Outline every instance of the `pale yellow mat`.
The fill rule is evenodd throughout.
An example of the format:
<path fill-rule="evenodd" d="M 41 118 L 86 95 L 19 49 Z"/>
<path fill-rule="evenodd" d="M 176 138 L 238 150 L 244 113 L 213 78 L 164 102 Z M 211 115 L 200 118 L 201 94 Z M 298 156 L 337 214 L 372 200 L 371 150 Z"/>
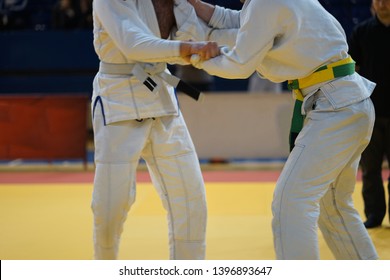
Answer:
<path fill-rule="evenodd" d="M 90 201 L 92 190 L 92 184 L 65 183 L 67 184 L 0 184 L 0 259 L 7 260 L 33 259 L 40 260 L 81 260 L 93 258 L 92 239 L 92 214 L 90 208 Z M 207 236 L 207 259 L 220 260 L 237 260 L 274 259 L 273 244 L 271 228 L 271 205 L 274 182 L 266 183 L 206 183 L 209 214 Z M 155 259 L 168 259 L 167 230 L 165 212 L 151 183 L 139 183 L 137 189 L 137 199 L 128 216 L 122 237 L 119 258 L 144 260 Z M 387 215 L 383 226 L 369 231 L 374 241 L 381 259 L 390 259 L 390 231 Z M 321 259 L 334 259 L 329 251 L 320 235 Z M 362 215 L 361 185 L 358 185 L 354 197 L 357 208 Z"/>

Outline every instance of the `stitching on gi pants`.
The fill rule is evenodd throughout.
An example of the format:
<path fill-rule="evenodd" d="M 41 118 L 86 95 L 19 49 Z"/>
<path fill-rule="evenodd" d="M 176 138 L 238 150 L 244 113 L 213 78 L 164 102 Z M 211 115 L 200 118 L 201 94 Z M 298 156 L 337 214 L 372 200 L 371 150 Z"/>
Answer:
<path fill-rule="evenodd" d="M 179 174 L 180 174 L 180 178 L 183 183 L 183 187 L 185 194 L 186 207 L 187 217 L 187 239 L 177 239 L 175 238 L 176 241 L 187 242 L 192 243 L 203 242 L 203 240 L 191 240 L 191 218 L 190 220 L 191 215 L 190 214 L 191 212 L 189 204 L 188 193 L 188 189 L 186 184 L 185 183 L 186 181 L 184 175 L 182 171 L 184 169 L 180 168 L 180 165 L 177 160 L 175 160 Z M 193 154 L 195 152 L 191 151 L 183 154 L 175 155 L 177 156 L 163 157 L 158 157 L 161 159 L 165 159 L 170 158 L 177 159 L 181 157 Z M 164 189 L 163 189 L 166 194 L 169 194 L 164 182 Z M 155 161 L 156 163 L 155 159 L 158 158 L 153 156 L 154 163 Z M 155 164 L 157 169 L 158 169 L 157 164 Z M 159 174 L 161 174 L 160 170 L 159 172 L 158 170 Z M 161 181 L 163 180 L 161 177 Z"/>
<path fill-rule="evenodd" d="M 110 238 L 111 240 L 110 236 L 109 221 L 110 220 L 109 216 L 110 216 L 109 214 L 111 208 L 110 204 L 111 198 L 111 189 L 109 186 L 107 194 L 108 198 L 107 199 L 106 210 L 108 213 L 106 213 L 105 221 L 106 229 L 106 233 L 105 235 L 107 239 L 106 240 L 105 244 L 109 244 Z M 108 182 L 111 182 L 111 164 L 109 164 L 108 173 L 107 172 Z M 107 248 L 111 248 L 114 246 L 111 246 Z M 113 245 L 115 246 L 115 240 L 114 243 Z"/>
<path fill-rule="evenodd" d="M 344 219 L 340 212 L 337 204 L 335 192 L 335 188 L 332 188 L 332 197 L 334 206 L 339 218 L 340 218 L 342 225 L 347 233 L 349 238 L 350 238 L 351 243 L 353 248 L 354 249 L 356 254 L 359 258 L 360 259 L 362 259 L 351 235 L 347 229 L 347 228 L 345 225 Z"/>
<path fill-rule="evenodd" d="M 295 146 L 301 150 L 298 156 L 293 163 L 294 163 L 291 167 L 289 171 L 290 171 L 288 175 L 284 176 L 284 182 L 282 190 L 280 192 L 279 214 L 278 217 L 279 222 L 280 240 L 280 248 L 282 257 L 284 258 L 285 253 L 284 252 L 284 240 L 285 230 L 282 229 L 282 222 L 281 224 L 282 218 L 281 220 L 282 212 L 282 208 L 284 197 L 285 192 L 290 190 L 286 190 L 287 186 L 287 182 L 288 182 L 292 172 L 295 168 L 297 162 L 298 162 L 301 155 L 305 146 L 303 145 L 297 145 Z"/>
<path fill-rule="evenodd" d="M 185 195 L 186 208 L 187 224 L 187 240 L 191 240 L 191 235 L 190 237 L 191 229 L 191 222 L 189 212 L 190 214 L 190 210 L 188 198 L 188 194 L 183 174 L 182 169 L 181 169 L 177 159 L 179 157 L 175 157 L 175 159 L 176 165 L 180 175 L 181 180 L 183 183 L 183 187 Z"/>
<path fill-rule="evenodd" d="M 167 203 L 168 210 L 168 214 L 171 220 L 171 231 L 173 240 L 175 240 L 174 220 L 172 209 L 168 193 L 167 187 L 158 165 L 157 162 L 154 151 L 153 145 L 151 143 L 151 148 L 152 159 L 156 168 L 159 178 L 160 178 L 161 186 L 162 189 L 165 194 Z M 173 258 L 176 259 L 176 255 L 175 244 L 174 241 L 172 245 L 173 247 Z"/>
<path fill-rule="evenodd" d="M 334 241 L 334 238 L 330 238 L 329 240 L 328 238 L 328 242 L 332 242 L 333 245 L 332 248 L 336 249 L 341 256 L 341 250 L 340 252 L 339 248 Z M 330 217 L 328 213 L 327 208 L 326 209 L 325 204 L 321 198 L 320 204 L 321 203 L 323 206 L 322 210 L 320 207 L 320 211 L 324 211 L 327 217 Z M 328 236 L 332 236 L 329 233 L 330 233 L 330 229 L 329 231 L 327 226 L 326 228 L 322 229 L 328 231 Z M 335 228 L 333 224 L 331 224 L 333 228 Z M 336 234 L 340 237 L 340 235 L 338 233 Z M 330 189 L 327 191 L 331 191 L 331 187 Z M 332 220 L 328 219 L 329 222 Z M 342 243 L 343 245 L 345 244 L 343 243 Z M 341 238 L 339 238 L 340 239 L 341 241 Z M 321 216 L 321 213 L 320 214 Z"/>

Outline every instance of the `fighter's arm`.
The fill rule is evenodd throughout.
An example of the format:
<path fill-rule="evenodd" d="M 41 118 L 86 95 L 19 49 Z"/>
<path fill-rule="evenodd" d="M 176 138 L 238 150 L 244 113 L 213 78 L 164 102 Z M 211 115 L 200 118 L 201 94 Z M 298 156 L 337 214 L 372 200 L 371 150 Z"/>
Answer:
<path fill-rule="evenodd" d="M 201 42 L 197 43 L 193 42 L 175 41 L 162 39 L 146 31 L 148 28 L 140 18 L 132 1 L 116 1 L 94 0 L 94 13 L 108 35 L 115 45 L 129 61 L 155 62 L 184 63 L 189 61 L 189 56 L 195 53 L 199 54 L 204 60 L 216 55 L 216 47 L 211 47 L 216 43 Z"/>
<path fill-rule="evenodd" d="M 165 40 L 158 37 L 147 31 L 149 29 L 141 19 L 136 9 L 134 1 L 116 1 L 96 0 L 93 2 L 94 8 L 94 19 L 100 23 L 104 30 L 116 46 L 129 61 L 160 62 L 164 62 L 170 59 L 180 57 L 180 42 Z M 102 34 L 100 39 L 104 40 L 104 34 Z M 99 51 L 103 52 L 106 50 L 102 49 Z"/>
<path fill-rule="evenodd" d="M 172 34 L 172 39 L 184 41 L 192 40 L 190 41 L 209 41 L 216 42 L 220 45 L 230 46 L 230 47 L 234 46 L 238 29 L 222 29 L 212 28 L 207 25 L 201 18 L 198 18 L 192 5 L 186 0 L 175 0 L 175 7 L 174 11 L 176 20 L 177 28 Z"/>
<path fill-rule="evenodd" d="M 259 66 L 269 51 L 274 45 L 275 40 L 282 31 L 278 19 L 278 11 L 271 5 L 268 7 L 260 6 L 260 3 L 256 1 L 251 1 L 247 7 L 241 26 L 238 32 L 236 41 L 233 48 L 224 47 L 221 51 L 221 55 L 207 61 L 195 64 L 196 67 L 206 70 L 209 74 L 226 78 L 235 79 L 248 78 Z"/>
<path fill-rule="evenodd" d="M 215 6 L 211 4 L 197 0 L 188 0 L 188 1 L 194 8 L 198 16 L 199 17 L 207 23 L 209 23 L 210 20 L 214 12 L 215 8 Z"/>
<path fill-rule="evenodd" d="M 174 12 L 176 20 L 176 28 L 172 30 L 171 37 L 173 40 L 184 41 L 210 41 L 217 42 L 221 46 L 234 46 L 238 29 L 221 29 L 215 28 L 208 26 L 206 22 L 202 19 L 198 17 L 193 6 L 186 0 L 175 0 L 175 5 Z"/>
<path fill-rule="evenodd" d="M 223 29 L 232 29 L 230 28 L 236 29 L 240 27 L 240 11 L 234 10 L 212 5 L 213 4 L 206 3 L 200 0 L 186 0 L 192 4 L 198 16 L 207 23 L 210 27 L 214 28 Z"/>

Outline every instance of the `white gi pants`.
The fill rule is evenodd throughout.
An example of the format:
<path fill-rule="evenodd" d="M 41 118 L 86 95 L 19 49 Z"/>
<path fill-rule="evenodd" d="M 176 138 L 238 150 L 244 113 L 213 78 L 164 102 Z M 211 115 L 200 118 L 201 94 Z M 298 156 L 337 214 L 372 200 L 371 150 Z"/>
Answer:
<path fill-rule="evenodd" d="M 102 115 L 96 114 L 93 121 L 95 137 L 95 159 L 96 167 L 93 193 L 92 198 L 92 208 L 94 216 L 94 241 L 95 259 L 117 259 L 120 238 L 128 212 L 136 197 L 136 169 L 141 156 L 146 162 L 154 185 L 160 197 L 167 212 L 169 235 L 170 259 L 205 259 L 205 238 L 207 213 L 204 184 L 197 155 L 182 115 L 178 116 L 168 116 L 152 119 L 146 119 L 141 122 L 134 120 L 124 121 L 110 124 L 105 126 Z"/>
<path fill-rule="evenodd" d="M 319 259 L 318 236 L 318 225 L 321 230 L 325 240 L 336 259 L 378 259 L 377 253 L 358 213 L 354 208 L 352 197 L 356 181 L 356 176 L 360 155 L 369 142 L 374 122 L 374 110 L 370 98 L 336 110 L 320 90 L 311 97 L 305 106 L 307 114 L 304 126 L 295 142 L 295 146 L 290 155 L 277 182 L 272 205 L 273 217 L 272 226 L 274 237 L 274 243 L 277 259 Z"/>

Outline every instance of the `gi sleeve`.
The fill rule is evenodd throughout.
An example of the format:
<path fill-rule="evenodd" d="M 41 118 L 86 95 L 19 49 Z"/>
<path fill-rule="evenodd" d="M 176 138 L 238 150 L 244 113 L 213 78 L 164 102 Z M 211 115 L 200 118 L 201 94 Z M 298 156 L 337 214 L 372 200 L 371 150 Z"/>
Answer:
<path fill-rule="evenodd" d="M 198 41 L 214 41 L 221 45 L 233 47 L 235 45 L 238 29 L 227 29 L 212 28 L 207 25 L 202 19 L 198 18 L 194 9 L 192 5 L 186 0 L 175 0 L 175 14 L 176 22 L 178 30 L 174 33 L 172 37 L 176 40 L 181 40 L 185 41 L 189 40 Z"/>
<path fill-rule="evenodd" d="M 169 62 L 173 60 L 180 59 L 180 42 L 169 40 L 165 40 L 153 35 L 149 30 L 150 30 L 140 18 L 137 11 L 135 1 L 118 1 L 96 0 L 93 2 L 94 12 L 100 21 L 105 30 L 116 45 L 127 59 L 135 61 L 150 62 Z"/>
<path fill-rule="evenodd" d="M 240 26 L 240 11 L 229 9 L 216 5 L 215 8 L 214 12 L 208 24 L 212 27 L 215 28 L 224 29 L 239 28 Z"/>
<path fill-rule="evenodd" d="M 208 35 L 211 30 L 204 21 L 198 18 L 194 9 L 192 5 L 187 2 L 187 0 L 175 0 L 175 6 L 174 11 L 176 22 L 177 27 L 177 31 L 173 35 L 173 39 L 187 41 L 187 40 L 200 41 L 205 41 L 208 39 Z"/>
<path fill-rule="evenodd" d="M 278 19 L 278 11 L 272 4 L 267 8 L 261 4 L 261 1 L 251 1 L 246 8 L 246 11 L 242 10 L 241 26 L 238 31 L 234 47 L 225 47 L 221 49 L 221 55 L 209 60 L 195 64 L 195 67 L 205 69 L 209 74 L 231 79 L 241 79 L 248 78 L 259 66 L 269 51 L 273 46 L 275 38 L 282 32 Z"/>

